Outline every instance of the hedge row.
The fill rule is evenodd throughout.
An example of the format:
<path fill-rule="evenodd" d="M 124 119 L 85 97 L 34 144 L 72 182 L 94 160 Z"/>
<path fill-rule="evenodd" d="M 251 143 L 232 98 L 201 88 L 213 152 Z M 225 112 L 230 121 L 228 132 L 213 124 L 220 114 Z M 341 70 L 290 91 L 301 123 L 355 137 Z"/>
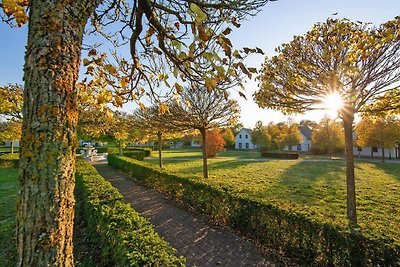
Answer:
<path fill-rule="evenodd" d="M 299 258 L 301 262 L 309 265 L 344 266 L 400 266 L 400 247 L 389 240 L 371 240 L 359 233 L 335 227 L 329 224 L 323 223 L 303 214 L 285 210 L 275 205 L 258 201 L 242 194 L 236 194 L 215 186 L 184 176 L 170 174 L 150 165 L 145 162 L 136 161 L 125 157 L 119 157 L 115 155 L 109 155 L 108 160 L 110 165 L 129 173 L 134 177 L 204 214 L 208 216 L 211 220 L 228 226 L 235 230 L 256 240 L 261 244 L 267 247 L 273 247 L 278 250 L 283 251 L 289 256 Z"/>
<path fill-rule="evenodd" d="M 138 151 L 125 151 L 124 150 L 123 155 L 132 159 L 140 160 L 140 161 L 144 160 L 145 156 L 146 158 L 146 153 L 145 151 L 141 151 L 137 150 Z"/>
<path fill-rule="evenodd" d="M 97 172 L 90 164 L 83 160 L 78 158 L 77 161 L 76 184 L 76 193 L 78 201 L 81 205 L 80 209 L 86 219 L 91 240 L 94 244 L 98 244 L 101 249 L 102 260 L 105 266 L 185 266 L 185 258 L 175 256 L 176 250 L 160 237 L 154 230 L 153 226 L 146 219 L 142 217 L 127 204 L 124 203 L 123 196 L 108 182 L 101 176 Z"/>
<path fill-rule="evenodd" d="M 129 152 L 136 151 L 143 151 L 145 155 L 145 157 L 149 157 L 151 154 L 152 150 L 151 148 L 147 148 L 133 147 L 128 147 L 124 148 L 124 155 L 126 154 L 125 151 Z"/>
<path fill-rule="evenodd" d="M 299 153 L 295 153 L 277 152 L 272 152 L 262 151 L 261 154 L 262 157 L 272 158 L 283 159 L 298 159 L 299 157 Z"/>
<path fill-rule="evenodd" d="M 12 153 L 14 154 L 8 153 L 6 154 L 0 155 L 0 168 L 18 168 L 19 164 L 19 154 L 17 153 Z"/>

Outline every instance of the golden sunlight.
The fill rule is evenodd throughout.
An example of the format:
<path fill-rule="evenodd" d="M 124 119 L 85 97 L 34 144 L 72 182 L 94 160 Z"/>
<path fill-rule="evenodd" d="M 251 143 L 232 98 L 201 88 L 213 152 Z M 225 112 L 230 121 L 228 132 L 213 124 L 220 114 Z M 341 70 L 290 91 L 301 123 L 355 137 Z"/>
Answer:
<path fill-rule="evenodd" d="M 330 116 L 336 116 L 338 112 L 343 106 L 343 100 L 339 93 L 335 92 L 326 96 L 323 101 L 323 104 L 327 111 Z"/>

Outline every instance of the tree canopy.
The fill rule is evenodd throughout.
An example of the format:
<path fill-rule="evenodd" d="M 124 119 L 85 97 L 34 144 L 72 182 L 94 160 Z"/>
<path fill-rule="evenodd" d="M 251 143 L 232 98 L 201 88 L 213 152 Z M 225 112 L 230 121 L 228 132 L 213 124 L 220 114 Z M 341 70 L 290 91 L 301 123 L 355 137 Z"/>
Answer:
<path fill-rule="evenodd" d="M 295 36 L 290 43 L 284 44 L 277 48 L 278 55 L 266 59 L 259 77 L 261 89 L 254 94 L 254 98 L 260 107 L 276 109 L 286 113 L 300 113 L 310 110 L 325 108 L 320 105 L 331 95 L 339 95 L 343 102 L 339 115 L 343 120 L 345 139 L 346 165 L 347 199 L 347 213 L 351 227 L 357 225 L 354 171 L 353 146 L 353 129 L 354 115 L 358 113 L 373 113 L 398 109 L 400 105 L 397 100 L 400 92 L 397 87 L 400 80 L 400 16 L 377 27 L 361 22 L 352 22 L 346 19 L 329 19 L 325 22 L 316 24 L 309 32 L 302 36 Z M 372 105 L 379 102 L 381 105 Z"/>

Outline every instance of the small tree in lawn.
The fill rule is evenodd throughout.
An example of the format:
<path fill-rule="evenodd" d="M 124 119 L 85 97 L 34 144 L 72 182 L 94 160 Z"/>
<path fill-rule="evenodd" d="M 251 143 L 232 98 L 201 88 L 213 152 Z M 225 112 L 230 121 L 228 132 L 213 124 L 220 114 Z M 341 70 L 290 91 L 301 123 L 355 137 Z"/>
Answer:
<path fill-rule="evenodd" d="M 344 149 L 344 138 L 343 127 L 338 123 L 328 117 L 324 117 L 319 124 L 317 124 L 314 128 L 312 136 L 312 144 L 313 150 L 317 153 L 327 153 L 331 159 L 334 152 Z"/>
<path fill-rule="evenodd" d="M 376 28 L 360 22 L 355 23 L 347 20 L 328 19 L 325 23 L 314 24 L 314 28 L 303 36 L 295 36 L 291 42 L 283 45 L 277 49 L 278 55 L 266 60 L 260 78 L 260 90 L 254 94 L 255 99 L 259 106 L 280 110 L 286 113 L 300 113 L 315 109 L 321 109 L 321 105 L 329 95 L 336 95 L 342 99 L 343 104 L 339 111 L 340 116 L 343 121 L 345 140 L 346 165 L 347 201 L 347 214 L 350 226 L 354 227 L 357 223 L 355 188 L 353 149 L 353 138 L 352 140 L 354 116 L 359 113 L 370 113 L 399 108 L 400 102 L 389 101 L 396 98 L 400 93 L 396 88 L 395 84 L 400 81 L 400 48 L 399 44 L 400 36 L 400 16 Z M 369 104 L 379 101 L 383 104 L 376 107 Z"/>
<path fill-rule="evenodd" d="M 212 158 L 217 156 L 218 152 L 223 151 L 226 143 L 223 137 L 219 131 L 215 129 L 210 129 L 212 130 L 207 130 L 206 138 L 206 142 L 207 150 L 206 148 L 207 154 L 207 158 Z"/>
<path fill-rule="evenodd" d="M 300 143 L 301 143 L 302 139 L 301 134 L 298 127 L 298 124 L 294 123 L 290 125 L 287 128 L 286 136 L 284 137 L 284 141 L 285 145 L 287 145 L 290 151 L 292 150 L 292 146 L 294 146 Z"/>
<path fill-rule="evenodd" d="M 231 129 L 229 128 L 225 128 L 222 132 L 222 136 L 225 141 L 225 147 L 228 148 L 234 148 L 235 144 L 235 138 L 233 134 Z"/>
<path fill-rule="evenodd" d="M 152 136 L 156 135 L 158 143 L 159 167 L 161 168 L 163 167 L 162 160 L 162 147 L 163 139 L 168 138 L 172 138 L 181 136 L 187 130 L 178 124 L 174 123 L 174 119 L 169 112 L 167 106 L 163 104 L 159 105 L 155 105 L 144 109 L 139 109 L 135 111 L 134 116 L 135 120 L 135 124 L 137 128 L 141 128 L 143 133 L 148 136 Z"/>
<path fill-rule="evenodd" d="M 399 120 L 394 117 L 377 117 L 373 118 L 369 117 L 364 117 L 356 127 L 356 135 L 357 139 L 356 141 L 357 145 L 365 147 L 368 146 L 381 148 L 382 152 L 382 160 L 384 163 L 385 157 L 384 153 L 385 149 L 393 149 L 400 140 L 400 124 Z"/>
<path fill-rule="evenodd" d="M 270 149 L 272 140 L 271 141 L 271 136 L 269 135 L 267 127 L 264 126 L 261 121 L 257 121 L 255 127 L 252 129 L 251 142 L 255 144 L 259 147 L 260 150 L 268 150 Z"/>
<path fill-rule="evenodd" d="M 230 99 L 226 91 L 214 90 L 210 90 L 205 87 L 192 87 L 184 90 L 181 95 L 181 101 L 178 103 L 172 103 L 168 113 L 175 126 L 182 128 L 200 130 L 203 156 L 203 175 L 206 179 L 208 176 L 207 161 L 207 141 L 206 137 L 208 128 L 209 129 L 220 127 L 227 127 L 235 124 L 238 118 L 239 112 L 239 107 L 236 101 Z"/>
<path fill-rule="evenodd" d="M 0 141 L 5 142 L 10 142 L 10 152 L 14 154 L 14 141 L 16 141 L 20 140 L 21 134 L 21 121 L 10 120 L 8 121 L 0 122 Z"/>

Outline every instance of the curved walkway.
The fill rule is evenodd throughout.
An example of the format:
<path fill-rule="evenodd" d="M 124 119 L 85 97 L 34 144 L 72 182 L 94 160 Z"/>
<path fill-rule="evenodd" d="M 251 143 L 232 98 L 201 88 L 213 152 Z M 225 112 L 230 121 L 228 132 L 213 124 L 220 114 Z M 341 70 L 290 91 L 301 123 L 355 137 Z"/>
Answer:
<path fill-rule="evenodd" d="M 209 226 L 206 221 L 191 214 L 173 205 L 161 194 L 155 190 L 143 187 L 136 184 L 132 181 L 127 179 L 126 175 L 107 165 L 103 160 L 102 162 L 92 162 L 98 172 L 115 186 L 124 196 L 126 201 L 130 203 L 135 210 L 141 213 L 141 215 L 149 219 L 161 236 L 177 249 L 179 255 L 184 255 L 187 259 L 187 265 L 191 266 L 195 265 L 199 267 L 204 266 L 281 266 L 288 265 L 283 263 L 265 259 L 251 243 L 238 236 L 223 229 Z"/>

